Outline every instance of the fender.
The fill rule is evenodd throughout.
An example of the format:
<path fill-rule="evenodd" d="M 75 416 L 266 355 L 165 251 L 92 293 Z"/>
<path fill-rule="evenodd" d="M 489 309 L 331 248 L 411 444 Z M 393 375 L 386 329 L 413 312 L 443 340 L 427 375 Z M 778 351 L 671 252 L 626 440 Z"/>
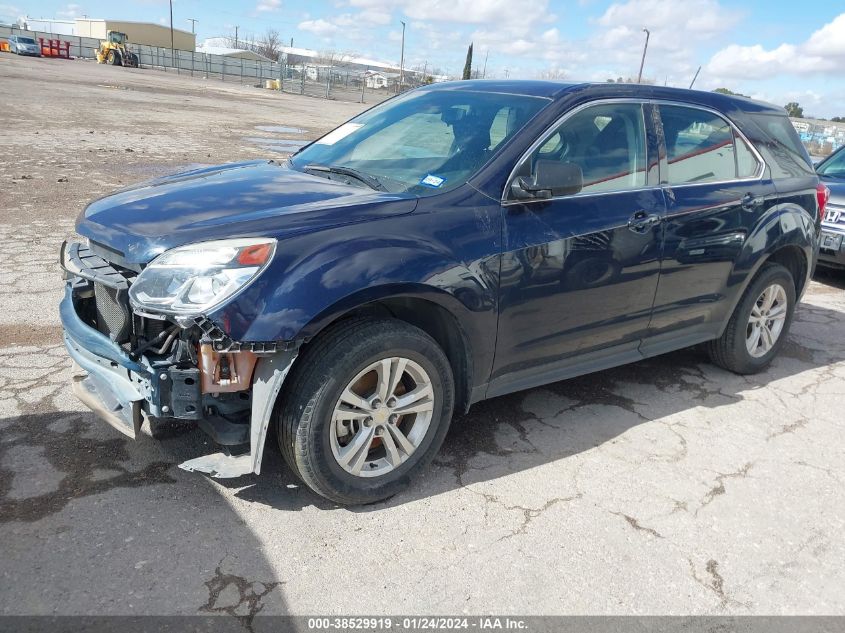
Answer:
<path fill-rule="evenodd" d="M 435 203 L 423 198 L 417 210 L 404 216 L 339 227 L 293 236 L 279 242 L 274 261 L 256 282 L 233 301 L 209 316 L 232 339 L 246 342 L 283 341 L 292 349 L 317 334 L 328 324 L 349 311 L 369 303 L 389 298 L 414 298 L 427 300 L 446 309 L 460 325 L 473 353 L 474 375 L 481 379 L 492 364 L 497 324 L 497 298 L 500 252 L 501 212 L 498 204 L 466 185 L 446 194 Z M 438 231 L 431 232 L 435 212 Z"/>
<path fill-rule="evenodd" d="M 747 238 L 739 257 L 733 267 L 727 283 L 728 288 L 740 286 L 733 296 L 726 315 L 732 314 L 747 288 L 761 268 L 775 252 L 786 246 L 799 247 L 806 257 L 807 265 L 805 277 L 802 281 L 802 290 L 806 288 L 814 267 L 814 261 L 817 251 L 817 233 L 813 220 L 803 208 L 793 203 L 780 203 L 772 206 Z M 729 322 L 726 317 L 719 332 L 720 337 Z"/>

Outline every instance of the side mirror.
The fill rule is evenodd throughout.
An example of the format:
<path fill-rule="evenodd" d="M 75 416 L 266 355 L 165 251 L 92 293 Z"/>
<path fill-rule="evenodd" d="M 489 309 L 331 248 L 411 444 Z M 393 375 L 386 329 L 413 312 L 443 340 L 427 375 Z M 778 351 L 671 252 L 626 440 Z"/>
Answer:
<path fill-rule="evenodd" d="M 519 200 L 530 199 L 546 199 L 559 196 L 572 195 L 579 193 L 583 186 L 583 174 L 580 166 L 574 163 L 543 159 L 538 159 L 535 164 L 533 176 L 529 177 L 519 177 L 512 184 L 511 189 L 514 198 Z"/>

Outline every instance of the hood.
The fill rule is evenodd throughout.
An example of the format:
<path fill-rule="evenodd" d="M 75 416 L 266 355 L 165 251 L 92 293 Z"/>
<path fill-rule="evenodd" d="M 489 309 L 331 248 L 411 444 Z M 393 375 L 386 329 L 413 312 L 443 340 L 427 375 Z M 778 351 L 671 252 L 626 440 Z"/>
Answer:
<path fill-rule="evenodd" d="M 406 194 L 393 194 L 345 184 L 297 171 L 273 161 L 253 161 L 194 170 L 157 179 L 117 191 L 90 204 L 77 220 L 77 233 L 118 253 L 127 263 L 144 264 L 165 250 L 188 243 L 238 237 L 265 236 L 281 239 L 294 234 L 412 212 L 417 202 L 416 197 Z"/>

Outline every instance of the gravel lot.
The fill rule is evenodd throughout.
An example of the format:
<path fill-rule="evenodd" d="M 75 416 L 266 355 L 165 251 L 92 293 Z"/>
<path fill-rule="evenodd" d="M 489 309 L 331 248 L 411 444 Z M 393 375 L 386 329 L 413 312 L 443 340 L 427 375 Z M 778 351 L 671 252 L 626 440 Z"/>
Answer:
<path fill-rule="evenodd" d="M 845 614 L 845 418 L 845 276 L 820 276 L 802 300 L 787 348 L 767 373 L 738 377 L 716 368 L 696 351 L 686 351 L 483 403 L 455 422 L 441 454 L 414 489 L 385 503 L 350 510 L 333 506 L 299 487 L 270 444 L 262 477 L 215 481 L 179 470 L 175 464 L 209 449 L 200 431 L 175 430 L 165 441 L 129 441 L 92 416 L 70 395 L 68 361 L 61 343 L 57 308 L 62 285 L 56 261 L 58 246 L 86 201 L 128 183 L 198 164 L 269 156 L 288 139 L 309 139 L 356 113 L 362 105 L 312 99 L 155 72 L 98 66 L 89 62 L 21 59 L 0 54 L 0 209 L 0 235 L 6 252 L 0 270 L 0 614 L 268 614 L 434 613 L 601 614 Z M 288 126 L 306 132 L 266 131 L 256 126 Z"/>

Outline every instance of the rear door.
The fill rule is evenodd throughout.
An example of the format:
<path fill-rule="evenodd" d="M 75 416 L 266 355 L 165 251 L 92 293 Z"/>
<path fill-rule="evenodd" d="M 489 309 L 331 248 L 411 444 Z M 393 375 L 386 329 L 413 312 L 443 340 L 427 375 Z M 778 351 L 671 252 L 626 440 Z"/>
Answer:
<path fill-rule="evenodd" d="M 652 107 L 634 100 L 592 103 L 569 114 L 540 137 L 515 170 L 513 178 L 531 177 L 539 160 L 578 166 L 583 176 L 582 189 L 576 194 L 529 200 L 506 199 L 504 203 L 504 250 L 501 268 L 498 340 L 493 379 L 488 396 L 565 378 L 575 374 L 639 358 L 638 346 L 648 327 L 659 271 L 664 203 L 658 180 L 656 138 L 652 125 Z"/>
<path fill-rule="evenodd" d="M 763 179 L 763 163 L 756 151 L 726 118 L 710 109 L 689 105 L 659 104 L 661 151 L 661 178 L 667 206 L 660 277 L 649 334 L 641 349 L 648 356 L 717 337 L 731 309 L 730 299 L 745 277 L 731 274 L 753 228 L 769 205 L 777 203 L 777 193 L 771 179 Z"/>

